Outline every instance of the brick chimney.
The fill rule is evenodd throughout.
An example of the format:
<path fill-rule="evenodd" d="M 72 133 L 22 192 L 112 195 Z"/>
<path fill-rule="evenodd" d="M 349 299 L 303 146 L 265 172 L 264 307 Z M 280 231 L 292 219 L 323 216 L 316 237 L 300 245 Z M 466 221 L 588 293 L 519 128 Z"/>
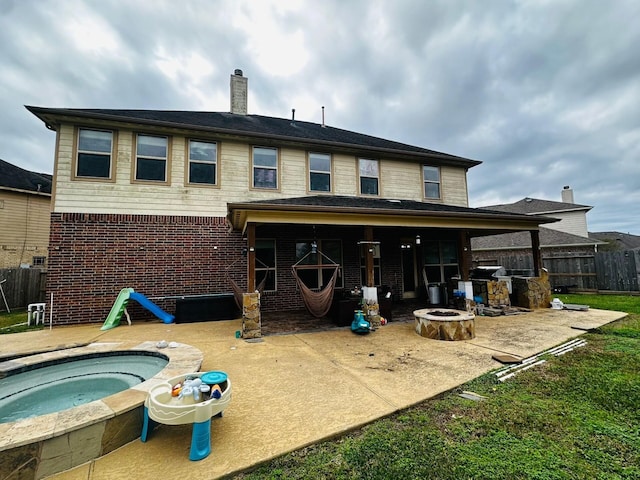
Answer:
<path fill-rule="evenodd" d="M 244 78 L 242 70 L 236 69 L 230 78 L 230 98 L 231 112 L 232 114 L 247 115 L 247 97 L 248 95 L 247 90 L 248 80 L 245 76 Z"/>
<path fill-rule="evenodd" d="M 564 186 L 562 191 L 561 194 L 562 202 L 566 203 L 570 203 L 573 204 L 574 202 L 573 190 L 568 186 Z"/>

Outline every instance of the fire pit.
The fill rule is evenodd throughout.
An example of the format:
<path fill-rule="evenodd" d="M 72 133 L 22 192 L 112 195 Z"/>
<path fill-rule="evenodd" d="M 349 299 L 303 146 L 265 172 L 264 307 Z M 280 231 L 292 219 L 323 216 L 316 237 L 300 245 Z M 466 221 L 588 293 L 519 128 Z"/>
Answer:
<path fill-rule="evenodd" d="M 465 311 L 449 309 L 428 308 L 414 311 L 415 323 L 415 328 L 417 333 L 424 337 L 439 340 L 453 341 L 473 339 L 475 336 L 475 316 Z"/>

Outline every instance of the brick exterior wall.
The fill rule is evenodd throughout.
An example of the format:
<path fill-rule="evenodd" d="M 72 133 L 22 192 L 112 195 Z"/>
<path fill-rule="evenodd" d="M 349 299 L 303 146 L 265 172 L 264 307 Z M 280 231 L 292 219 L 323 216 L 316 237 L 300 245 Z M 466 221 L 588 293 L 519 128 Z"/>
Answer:
<path fill-rule="evenodd" d="M 159 297 L 221 293 L 230 293 L 231 289 L 225 278 L 225 267 L 240 256 L 242 241 L 240 233 L 229 232 L 224 218 L 138 215 L 84 214 L 54 214 L 51 218 L 50 249 L 47 284 L 47 298 L 54 294 L 54 322 L 58 324 L 72 324 L 104 321 L 120 289 L 130 287 L 150 298 Z M 133 319 L 150 318 L 150 313 L 134 304 L 129 310 Z M 152 300 L 171 314 L 175 312 L 175 300 Z"/>
<path fill-rule="evenodd" d="M 230 232 L 225 217 L 184 217 L 180 216 L 55 213 L 51 215 L 50 249 L 47 282 L 47 299 L 54 293 L 54 324 L 103 323 L 121 288 L 130 287 L 143 294 L 171 314 L 175 313 L 175 299 L 161 297 L 231 293 L 231 288 L 225 276 L 226 267 L 242 257 L 242 248 L 247 244 L 239 232 Z M 257 227 L 257 238 L 276 239 L 277 292 L 265 292 L 261 302 L 263 312 L 304 309 L 303 304 L 290 268 L 295 262 L 295 241 L 301 239 L 341 239 L 343 248 L 343 285 L 349 290 L 360 283 L 360 251 L 357 242 L 363 238 L 363 228 L 317 227 L 315 231 L 309 226 L 277 226 Z M 392 287 L 395 293 L 401 294 L 402 284 L 401 257 L 397 229 L 379 229 L 374 235 L 381 243 L 382 284 Z M 154 319 L 153 315 L 133 302 L 127 307 L 133 321 Z M 235 280 L 246 278 L 246 261 L 238 261 L 230 273 Z"/>

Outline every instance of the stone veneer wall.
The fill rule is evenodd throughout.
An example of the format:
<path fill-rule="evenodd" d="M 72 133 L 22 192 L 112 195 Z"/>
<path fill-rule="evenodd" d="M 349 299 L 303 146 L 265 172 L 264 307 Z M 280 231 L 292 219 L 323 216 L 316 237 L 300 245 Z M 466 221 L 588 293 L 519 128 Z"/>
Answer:
<path fill-rule="evenodd" d="M 492 307 L 507 306 L 511 305 L 508 286 L 506 281 L 502 280 L 472 280 L 474 296 L 481 296 L 485 305 Z"/>
<path fill-rule="evenodd" d="M 242 338 L 248 339 L 261 337 L 261 323 L 260 300 L 260 293 L 243 293 L 242 330 Z"/>
<path fill-rule="evenodd" d="M 549 308 L 551 300 L 551 287 L 549 281 L 549 276 L 545 269 L 541 269 L 540 277 L 512 277 L 512 290 L 515 298 L 516 306 L 532 309 Z"/>

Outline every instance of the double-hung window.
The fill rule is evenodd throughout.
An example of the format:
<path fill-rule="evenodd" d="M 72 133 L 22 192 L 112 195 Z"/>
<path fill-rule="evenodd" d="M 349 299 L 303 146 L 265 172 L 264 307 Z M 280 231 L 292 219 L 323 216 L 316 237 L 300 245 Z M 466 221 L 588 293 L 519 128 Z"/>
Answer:
<path fill-rule="evenodd" d="M 309 171 L 309 190 L 315 192 L 331 192 L 331 155 L 311 152 L 308 157 Z"/>
<path fill-rule="evenodd" d="M 276 148 L 258 147 L 253 147 L 252 163 L 253 167 L 253 188 L 266 189 L 278 189 L 278 157 Z"/>
<path fill-rule="evenodd" d="M 430 166 L 424 165 L 423 168 L 424 197 L 427 199 L 441 199 L 441 190 L 440 171 L 439 167 Z"/>
<path fill-rule="evenodd" d="M 135 180 L 149 181 L 166 182 L 167 178 L 168 144 L 168 137 L 138 134 L 136 148 L 136 163 Z"/>
<path fill-rule="evenodd" d="M 112 166 L 113 138 L 114 134 L 110 131 L 94 130 L 79 128 L 78 133 L 77 156 L 75 177 L 102 178 L 111 179 Z"/>
<path fill-rule="evenodd" d="M 213 142 L 190 140 L 189 143 L 188 160 L 189 164 L 188 181 L 191 184 L 217 185 L 217 170 L 218 154 L 217 143 Z"/>
<path fill-rule="evenodd" d="M 378 160 L 364 159 L 360 158 L 359 163 L 360 193 L 366 195 L 379 195 L 379 164 Z"/>

